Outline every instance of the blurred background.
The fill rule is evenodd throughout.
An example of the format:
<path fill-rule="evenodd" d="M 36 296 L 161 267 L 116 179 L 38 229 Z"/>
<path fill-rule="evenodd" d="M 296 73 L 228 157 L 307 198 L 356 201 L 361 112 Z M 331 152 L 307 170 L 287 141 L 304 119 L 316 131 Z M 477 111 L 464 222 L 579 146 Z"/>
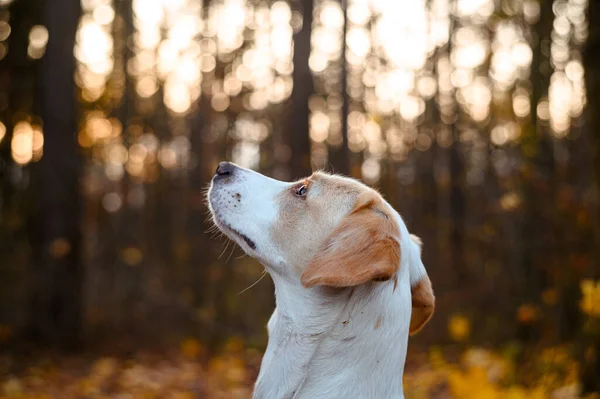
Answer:
<path fill-rule="evenodd" d="M 354 176 L 379 189 L 424 243 L 424 257 L 438 300 L 434 319 L 411 343 L 405 379 L 407 398 L 579 398 L 600 391 L 600 215 L 598 186 L 600 173 L 600 4 L 593 0 L 80 0 L 0 0 L 0 398 L 248 398 L 266 343 L 265 325 L 274 306 L 272 284 L 261 266 L 232 245 L 210 235 L 204 193 L 219 160 L 229 160 L 285 181 L 300 178 L 317 168 Z"/>

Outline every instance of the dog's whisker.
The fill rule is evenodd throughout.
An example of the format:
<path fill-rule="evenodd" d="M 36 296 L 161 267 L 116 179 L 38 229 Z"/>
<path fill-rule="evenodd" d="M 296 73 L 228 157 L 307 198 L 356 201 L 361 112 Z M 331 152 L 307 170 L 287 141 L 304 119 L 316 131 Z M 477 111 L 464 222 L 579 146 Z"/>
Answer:
<path fill-rule="evenodd" d="M 211 238 L 212 239 L 220 239 L 220 238 L 225 236 L 226 235 L 222 232 L 220 231 L 216 231 L 212 233 Z"/>
<path fill-rule="evenodd" d="M 262 274 L 259 278 L 259 279 L 243 290 L 238 293 L 237 295 L 240 295 L 252 288 L 256 285 L 264 278 L 267 273 L 267 272 L 265 269 Z"/>
<path fill-rule="evenodd" d="M 225 262 L 226 263 L 228 263 L 236 248 L 235 244 L 234 246 L 233 244 L 232 249 L 230 253 Z"/>
<path fill-rule="evenodd" d="M 224 250 L 221 253 L 218 257 L 218 259 L 222 259 L 221 258 L 227 250 L 229 246 L 230 242 L 230 240 L 227 240 L 225 246 Z"/>
<path fill-rule="evenodd" d="M 218 231 L 218 227 L 215 225 L 212 226 L 205 230 L 205 233 L 213 233 Z"/>

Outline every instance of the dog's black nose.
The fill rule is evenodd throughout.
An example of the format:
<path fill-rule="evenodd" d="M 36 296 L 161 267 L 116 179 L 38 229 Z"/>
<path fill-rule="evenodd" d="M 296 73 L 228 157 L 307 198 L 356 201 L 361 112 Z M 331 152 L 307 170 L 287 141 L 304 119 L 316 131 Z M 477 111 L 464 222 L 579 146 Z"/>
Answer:
<path fill-rule="evenodd" d="M 229 177 L 234 174 L 233 173 L 235 168 L 235 165 L 229 162 L 220 162 L 215 172 L 215 176 L 214 177 L 215 179 L 220 178 Z"/>

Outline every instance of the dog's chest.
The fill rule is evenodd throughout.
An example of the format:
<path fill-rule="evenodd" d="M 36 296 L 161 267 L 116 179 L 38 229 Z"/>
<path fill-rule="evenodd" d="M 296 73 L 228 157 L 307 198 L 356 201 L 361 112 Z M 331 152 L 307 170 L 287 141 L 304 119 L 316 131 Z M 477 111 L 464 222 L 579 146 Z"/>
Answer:
<path fill-rule="evenodd" d="M 322 399 L 346 397 L 351 398 L 402 398 L 402 375 L 406 352 L 410 314 L 410 293 L 407 289 L 406 296 L 396 291 L 394 295 L 370 297 L 366 299 L 358 298 L 331 318 L 328 324 L 317 326 L 310 332 L 297 327 L 289 319 L 275 311 L 269 323 L 269 342 L 256 386 L 255 398 Z"/>

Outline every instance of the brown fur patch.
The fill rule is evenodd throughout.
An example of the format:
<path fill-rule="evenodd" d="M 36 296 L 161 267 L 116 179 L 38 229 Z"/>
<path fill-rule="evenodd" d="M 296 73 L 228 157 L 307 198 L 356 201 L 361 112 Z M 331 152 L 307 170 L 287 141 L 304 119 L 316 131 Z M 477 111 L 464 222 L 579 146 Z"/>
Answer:
<path fill-rule="evenodd" d="M 374 328 L 375 330 L 379 329 L 379 328 L 381 325 L 382 320 L 382 316 L 380 315 L 379 315 L 376 320 L 376 322 Z"/>
<path fill-rule="evenodd" d="M 338 287 L 347 287 L 354 286 L 371 281 L 383 281 L 391 279 L 398 270 L 400 261 L 399 228 L 378 194 L 373 191 L 368 191 L 359 196 L 352 210 L 326 240 L 321 249 L 310 262 L 304 272 L 301 280 L 304 286 L 309 287 L 320 285 Z"/>
<path fill-rule="evenodd" d="M 412 312 L 410 326 L 410 335 L 415 334 L 422 329 L 425 324 L 430 320 L 434 312 L 435 306 L 435 299 L 430 280 L 428 276 L 424 276 L 411 290 L 412 298 Z"/>

